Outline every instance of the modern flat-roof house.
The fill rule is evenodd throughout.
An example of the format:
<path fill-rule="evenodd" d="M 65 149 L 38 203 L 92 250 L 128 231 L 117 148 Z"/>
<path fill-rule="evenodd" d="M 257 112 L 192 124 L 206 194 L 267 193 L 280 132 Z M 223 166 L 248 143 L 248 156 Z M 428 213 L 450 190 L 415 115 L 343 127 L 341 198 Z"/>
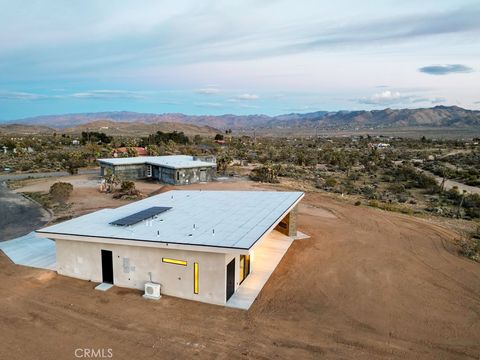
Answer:
<path fill-rule="evenodd" d="M 215 178 L 216 170 L 216 161 L 214 157 L 209 157 L 201 158 L 193 156 L 183 155 L 172 155 L 170 156 L 147 156 L 120 158 L 114 158 L 96 159 L 100 166 L 100 174 L 103 178 L 106 172 L 106 168 L 110 170 L 121 179 L 131 180 L 140 179 L 154 179 L 167 184 L 180 185 L 211 181 Z"/>
<path fill-rule="evenodd" d="M 305 195 L 301 192 L 245 191 L 171 191 L 114 209 L 105 209 L 38 230 L 37 235 L 55 240 L 58 274 L 101 283 L 108 283 L 127 288 L 144 289 L 146 284 L 160 284 L 162 294 L 210 303 L 248 309 L 297 235 L 296 223 L 297 205 Z"/>

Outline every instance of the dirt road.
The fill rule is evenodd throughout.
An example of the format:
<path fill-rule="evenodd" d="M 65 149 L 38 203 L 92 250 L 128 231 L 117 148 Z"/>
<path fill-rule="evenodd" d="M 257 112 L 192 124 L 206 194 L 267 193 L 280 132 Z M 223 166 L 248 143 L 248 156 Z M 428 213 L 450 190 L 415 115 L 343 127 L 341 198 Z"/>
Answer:
<path fill-rule="evenodd" d="M 64 171 L 54 172 L 30 173 L 14 173 L 0 174 L 0 181 L 21 180 L 33 178 L 37 178 L 60 177 L 65 177 L 72 176 L 68 172 Z M 99 175 L 99 168 L 96 169 L 79 169 L 78 172 L 79 175 Z"/>
<path fill-rule="evenodd" d="M 479 187 L 471 186 L 464 184 L 454 180 L 448 179 L 446 179 L 444 184 L 444 188 L 445 190 L 449 190 L 453 188 L 453 187 L 457 187 L 460 192 L 465 191 L 468 193 L 473 194 L 480 194 L 480 189 Z M 443 178 L 436 175 L 426 170 L 422 170 L 419 171 L 421 171 L 435 178 L 435 179 L 440 186 L 443 182 Z"/>
<path fill-rule="evenodd" d="M 454 234 L 440 227 L 415 218 L 373 209 L 348 205 L 321 194 L 307 194 L 299 211 L 299 229 L 311 235 L 311 239 L 294 242 L 256 301 L 248 312 L 164 296 L 158 303 L 142 299 L 138 291 L 115 288 L 105 293 L 92 290 L 95 284 L 56 275 L 47 271 L 35 270 L 12 265 L 4 256 L 0 256 L 0 332 L 2 339 L 0 359 L 74 359 L 75 348 L 112 349 L 113 359 L 190 359 L 306 359 L 333 358 L 352 359 L 479 359 L 480 353 L 480 265 L 458 256 L 452 242 Z M 202 188 L 235 188 L 239 184 L 208 184 Z"/>

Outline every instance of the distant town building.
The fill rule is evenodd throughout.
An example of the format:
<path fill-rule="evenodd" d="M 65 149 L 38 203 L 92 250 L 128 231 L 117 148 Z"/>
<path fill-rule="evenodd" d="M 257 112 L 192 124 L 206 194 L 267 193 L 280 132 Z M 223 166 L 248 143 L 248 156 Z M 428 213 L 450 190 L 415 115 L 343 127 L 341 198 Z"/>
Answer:
<path fill-rule="evenodd" d="M 80 146 L 80 141 L 76 139 L 74 140 L 72 140 L 72 145 L 78 146 L 79 144 Z"/>
<path fill-rule="evenodd" d="M 370 147 L 379 149 L 386 148 L 390 147 L 390 144 L 386 143 L 370 143 L 369 145 Z"/>

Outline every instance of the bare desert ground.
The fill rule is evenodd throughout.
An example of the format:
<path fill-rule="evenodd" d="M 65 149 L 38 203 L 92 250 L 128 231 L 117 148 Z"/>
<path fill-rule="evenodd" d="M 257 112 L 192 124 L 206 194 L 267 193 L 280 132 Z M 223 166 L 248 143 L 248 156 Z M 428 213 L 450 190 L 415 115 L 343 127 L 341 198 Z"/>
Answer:
<path fill-rule="evenodd" d="M 67 182 L 73 185 L 74 189 L 71 196 L 68 201 L 72 206 L 63 212 L 60 216 L 78 216 L 101 208 L 116 207 L 127 204 L 132 201 L 113 199 L 111 194 L 107 194 L 99 192 L 100 178 L 96 175 L 76 175 L 74 176 L 23 180 L 17 184 L 21 185 L 14 190 L 19 193 L 42 192 L 48 193 L 51 185 L 58 181 Z M 136 183 L 136 188 L 145 194 L 149 194 L 163 187 L 157 183 L 141 181 Z"/>
<path fill-rule="evenodd" d="M 319 193 L 307 193 L 300 210 L 299 229 L 312 237 L 307 240 L 295 241 L 249 311 L 237 310 L 164 296 L 158 303 L 142 299 L 138 291 L 116 288 L 104 293 L 93 290 L 95 284 L 59 276 L 51 272 L 12 265 L 5 256 L 0 256 L 0 309 L 1 359 L 73 359 L 76 348 L 112 349 L 113 359 L 189 359 L 305 359 L 334 358 L 351 359 L 478 359 L 480 355 L 480 265 L 458 256 L 452 241 L 456 235 L 449 230 L 420 219 L 344 203 Z M 260 188 L 250 182 L 240 183 L 199 184 L 194 188 L 237 189 Z"/>

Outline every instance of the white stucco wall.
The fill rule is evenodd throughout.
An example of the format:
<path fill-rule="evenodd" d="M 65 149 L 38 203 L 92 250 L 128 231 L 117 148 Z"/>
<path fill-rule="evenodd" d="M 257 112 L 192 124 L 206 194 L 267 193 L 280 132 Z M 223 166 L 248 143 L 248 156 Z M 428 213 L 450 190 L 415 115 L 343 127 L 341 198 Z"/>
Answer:
<path fill-rule="evenodd" d="M 132 246 L 63 240 L 56 239 L 57 263 L 57 270 L 59 274 L 96 282 L 102 282 L 101 250 L 112 250 L 113 260 L 114 284 L 121 287 L 132 288 L 143 290 L 145 282 L 149 281 L 149 272 L 151 272 L 153 281 L 161 284 L 163 294 L 199 301 L 217 304 L 225 304 L 226 288 L 226 254 L 193 251 Z M 193 267 L 195 262 L 199 263 L 199 294 L 194 294 L 194 274 Z M 187 261 L 187 266 L 171 264 L 162 262 L 162 257 Z M 238 269 L 239 259 L 236 259 L 236 275 L 238 284 Z"/>

